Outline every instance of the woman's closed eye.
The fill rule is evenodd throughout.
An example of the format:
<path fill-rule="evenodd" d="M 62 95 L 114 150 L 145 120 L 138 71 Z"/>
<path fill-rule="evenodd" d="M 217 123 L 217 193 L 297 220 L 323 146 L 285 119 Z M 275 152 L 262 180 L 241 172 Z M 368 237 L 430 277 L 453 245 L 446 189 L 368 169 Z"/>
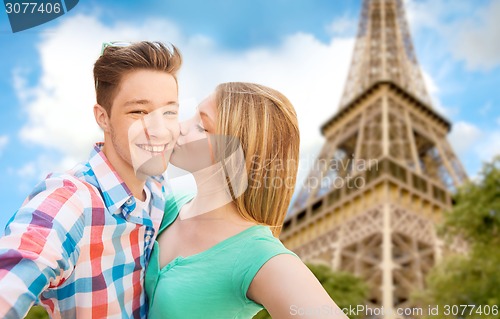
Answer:
<path fill-rule="evenodd" d="M 208 132 L 204 127 L 199 124 L 197 124 L 196 127 L 199 132 L 204 133 Z"/>
<path fill-rule="evenodd" d="M 171 115 L 175 116 L 179 113 L 176 111 L 168 110 L 170 111 L 166 111 L 163 113 L 164 115 L 173 116 Z"/>

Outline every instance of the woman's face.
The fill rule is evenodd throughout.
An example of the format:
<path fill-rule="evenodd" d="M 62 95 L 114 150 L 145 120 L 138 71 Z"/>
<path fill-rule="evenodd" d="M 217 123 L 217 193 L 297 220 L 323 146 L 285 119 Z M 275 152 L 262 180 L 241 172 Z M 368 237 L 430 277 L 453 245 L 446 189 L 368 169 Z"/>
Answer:
<path fill-rule="evenodd" d="M 209 137 L 214 135 L 216 130 L 216 126 L 217 110 L 215 102 L 215 94 L 213 93 L 200 103 L 195 115 L 191 118 L 185 121 L 180 123 L 180 134 L 170 160 L 173 165 L 190 172 L 194 172 L 202 169 L 214 164 L 214 159 L 211 141 Z"/>

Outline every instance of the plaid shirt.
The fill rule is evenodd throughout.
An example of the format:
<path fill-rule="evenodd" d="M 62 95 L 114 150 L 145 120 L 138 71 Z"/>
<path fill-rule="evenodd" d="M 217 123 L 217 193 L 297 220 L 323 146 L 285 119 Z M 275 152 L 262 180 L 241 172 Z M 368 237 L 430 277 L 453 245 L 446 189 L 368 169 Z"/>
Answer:
<path fill-rule="evenodd" d="M 135 211 L 135 198 L 113 169 L 101 150 L 102 144 L 96 144 L 88 162 L 79 165 L 65 174 L 49 176 L 37 186 L 7 225 L 4 238 L 0 238 L 0 318 L 22 318 L 36 301 L 41 302 L 53 318 L 145 318 L 147 314 L 147 303 L 143 284 L 145 270 L 164 211 L 164 194 L 163 177 L 150 178 L 145 182 L 151 193 L 149 210 Z"/>

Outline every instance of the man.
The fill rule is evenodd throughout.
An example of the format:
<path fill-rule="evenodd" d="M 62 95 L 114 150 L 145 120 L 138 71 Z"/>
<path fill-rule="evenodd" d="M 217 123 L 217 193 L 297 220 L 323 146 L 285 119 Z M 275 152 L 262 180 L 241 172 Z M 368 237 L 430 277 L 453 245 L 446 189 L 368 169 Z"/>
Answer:
<path fill-rule="evenodd" d="M 0 318 L 23 318 L 35 301 L 41 302 L 53 318 L 146 318 L 147 304 L 144 289 L 144 273 L 163 213 L 165 201 L 164 196 L 163 173 L 179 133 L 178 115 L 178 90 L 176 74 L 181 65 L 181 55 L 175 47 L 171 50 L 157 42 L 141 42 L 132 44 L 118 43 L 105 43 L 103 53 L 93 66 L 97 103 L 94 107 L 95 120 L 104 132 L 104 143 L 97 143 L 88 161 L 63 174 L 49 176 L 36 187 L 7 225 L 4 238 L 0 238 Z"/>

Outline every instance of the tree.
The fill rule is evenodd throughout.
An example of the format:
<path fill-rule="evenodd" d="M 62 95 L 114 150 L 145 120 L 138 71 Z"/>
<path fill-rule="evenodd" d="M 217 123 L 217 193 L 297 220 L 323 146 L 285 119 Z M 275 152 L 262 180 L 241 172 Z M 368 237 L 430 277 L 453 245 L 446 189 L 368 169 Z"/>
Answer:
<path fill-rule="evenodd" d="M 33 306 L 28 313 L 25 318 L 26 319 L 49 319 L 49 316 L 46 311 L 42 306 Z"/>
<path fill-rule="evenodd" d="M 441 233 L 446 235 L 448 239 L 455 236 L 459 236 L 463 238 L 472 245 L 473 249 L 494 245 L 500 248 L 500 156 L 496 156 L 491 163 L 485 163 L 480 174 L 480 180 L 477 182 L 468 182 L 460 188 L 455 196 L 455 205 L 451 211 L 445 214 L 445 220 L 442 228 Z"/>
<path fill-rule="evenodd" d="M 347 272 L 335 272 L 329 266 L 322 265 L 306 264 L 319 281 L 330 296 L 341 309 L 351 306 L 355 307 L 359 304 L 364 304 L 368 294 L 368 286 L 359 278 Z M 270 319 L 271 317 L 268 312 L 264 309 L 257 314 L 253 319 Z M 356 316 L 351 316 L 351 319 L 356 319 Z"/>
<path fill-rule="evenodd" d="M 500 307 L 500 246 L 500 155 L 490 163 L 485 163 L 481 172 L 479 181 L 469 182 L 459 189 L 454 197 L 455 205 L 452 210 L 445 214 L 443 223 L 438 232 L 449 242 L 453 239 L 458 237 L 466 242 L 468 246 L 468 253 L 464 255 L 456 254 L 451 254 L 443 259 L 429 274 L 426 278 L 427 287 L 424 291 L 415 293 L 413 297 L 425 310 L 428 305 L 439 307 L 439 315 L 442 316 L 447 306 L 460 308 L 459 315 L 446 317 L 475 318 L 500 318 L 500 309 L 494 307 Z M 461 305 L 474 305 L 474 309 L 467 307 L 463 314 Z M 427 316 L 431 318 L 436 316 Z"/>

